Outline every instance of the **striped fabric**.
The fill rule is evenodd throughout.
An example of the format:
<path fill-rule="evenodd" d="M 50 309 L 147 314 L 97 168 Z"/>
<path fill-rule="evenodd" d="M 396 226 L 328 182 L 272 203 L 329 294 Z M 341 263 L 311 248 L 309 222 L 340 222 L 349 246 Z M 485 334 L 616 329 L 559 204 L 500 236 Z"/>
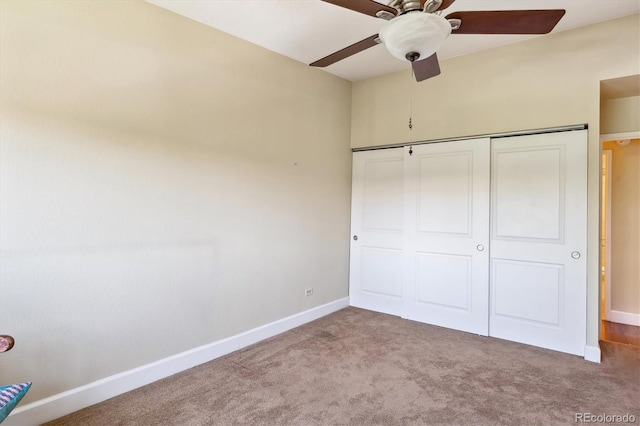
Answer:
<path fill-rule="evenodd" d="M 4 420 L 27 392 L 31 385 L 31 381 L 22 383 L 1 387 L 0 388 L 0 423 Z"/>

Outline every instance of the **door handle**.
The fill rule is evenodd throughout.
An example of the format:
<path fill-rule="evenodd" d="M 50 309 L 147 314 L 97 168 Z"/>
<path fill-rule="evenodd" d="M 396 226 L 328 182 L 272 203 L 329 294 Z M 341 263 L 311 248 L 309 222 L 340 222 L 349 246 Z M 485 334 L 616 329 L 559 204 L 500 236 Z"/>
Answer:
<path fill-rule="evenodd" d="M 354 235 L 353 238 L 354 241 L 357 241 L 358 240 L 358 236 L 356 235 Z"/>
<path fill-rule="evenodd" d="M 476 249 L 481 252 L 484 251 L 485 247 L 481 244 L 480 244 L 478 245 L 477 245 Z"/>
<path fill-rule="evenodd" d="M 581 253 L 577 251 L 575 251 L 571 253 L 571 257 L 574 259 L 579 259 L 581 257 Z"/>

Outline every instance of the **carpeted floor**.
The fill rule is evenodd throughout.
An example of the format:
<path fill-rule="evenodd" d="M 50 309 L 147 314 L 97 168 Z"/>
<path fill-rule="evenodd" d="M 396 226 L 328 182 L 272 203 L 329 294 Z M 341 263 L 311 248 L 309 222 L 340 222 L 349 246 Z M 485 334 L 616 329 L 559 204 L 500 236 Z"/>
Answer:
<path fill-rule="evenodd" d="M 603 342 L 603 364 L 590 363 L 579 357 L 519 344 L 408 321 L 395 317 L 354 308 L 348 308 L 331 315 L 224 357 L 61 418 L 47 425 L 321 425 L 534 425 L 575 424 L 576 413 L 619 415 L 632 414 L 640 424 L 640 349 L 625 345 Z"/>

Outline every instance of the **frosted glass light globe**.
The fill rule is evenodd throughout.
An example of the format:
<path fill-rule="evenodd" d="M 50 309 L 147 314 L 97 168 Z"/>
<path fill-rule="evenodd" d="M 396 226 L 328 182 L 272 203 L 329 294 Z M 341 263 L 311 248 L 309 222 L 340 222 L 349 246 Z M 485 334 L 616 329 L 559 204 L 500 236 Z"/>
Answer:
<path fill-rule="evenodd" d="M 416 52 L 420 55 L 419 60 L 427 58 L 437 51 L 444 41 L 451 33 L 451 25 L 444 17 L 430 13 L 416 12 L 411 12 L 396 17 L 386 23 L 382 28 L 379 34 L 381 40 L 392 55 L 397 58 L 403 60 L 407 60 L 407 54 Z"/>

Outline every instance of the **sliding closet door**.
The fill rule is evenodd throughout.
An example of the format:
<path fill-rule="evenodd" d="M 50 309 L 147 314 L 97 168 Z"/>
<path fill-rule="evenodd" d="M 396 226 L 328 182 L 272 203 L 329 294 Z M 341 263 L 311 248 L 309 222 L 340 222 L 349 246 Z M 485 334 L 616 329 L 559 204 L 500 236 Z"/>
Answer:
<path fill-rule="evenodd" d="M 396 148 L 373 151 L 359 152 L 353 153 L 352 220 L 351 259 L 350 266 L 350 305 L 394 315 L 401 316 L 402 308 L 403 224 L 404 170 L 403 148 Z"/>
<path fill-rule="evenodd" d="M 490 160 L 490 139 L 477 139 L 415 146 L 411 156 L 405 147 L 405 304 L 404 317 L 410 319 L 483 335 L 488 335 L 488 275 Z"/>
<path fill-rule="evenodd" d="M 490 335 L 497 337 L 584 356 L 586 334 L 586 269 L 587 131 L 566 132 L 495 139 L 492 144 L 491 308 Z"/>

